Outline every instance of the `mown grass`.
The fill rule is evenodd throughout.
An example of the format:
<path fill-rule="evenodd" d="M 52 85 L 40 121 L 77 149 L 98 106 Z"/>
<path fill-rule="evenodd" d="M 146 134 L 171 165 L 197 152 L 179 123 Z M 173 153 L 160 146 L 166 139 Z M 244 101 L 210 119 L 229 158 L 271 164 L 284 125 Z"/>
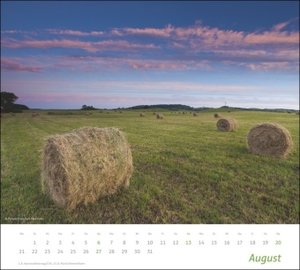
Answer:
<path fill-rule="evenodd" d="M 1 119 L 1 223 L 8 223 L 299 223 L 299 115 L 282 113 L 234 111 L 230 113 L 222 111 L 223 116 L 234 117 L 239 123 L 238 131 L 227 133 L 217 132 L 213 112 L 200 112 L 196 118 L 191 113 L 183 114 L 164 111 L 165 119 L 159 120 L 150 112 L 146 112 L 146 117 L 139 117 L 139 111 L 107 112 L 95 112 L 91 115 L 76 111 L 64 113 L 60 112 L 49 114 L 42 110 L 37 117 L 32 117 L 30 112 L 14 115 L 5 115 Z M 56 206 L 50 198 L 41 193 L 40 175 L 41 161 L 41 150 L 47 136 L 68 131 L 82 126 L 113 127 L 121 128 L 126 134 L 132 150 L 135 169 L 129 189 L 121 189 L 117 194 L 101 199 L 95 204 L 80 207 L 70 213 Z M 248 153 L 246 145 L 246 136 L 250 128 L 257 123 L 266 121 L 282 124 L 290 131 L 294 142 L 294 149 L 287 159 L 280 159 L 258 156 Z"/>

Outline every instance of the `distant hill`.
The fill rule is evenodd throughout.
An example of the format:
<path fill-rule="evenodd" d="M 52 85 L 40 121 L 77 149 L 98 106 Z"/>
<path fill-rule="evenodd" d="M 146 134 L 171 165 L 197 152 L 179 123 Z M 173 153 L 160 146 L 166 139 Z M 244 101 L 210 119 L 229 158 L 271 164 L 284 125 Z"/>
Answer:
<path fill-rule="evenodd" d="M 178 104 L 159 104 L 155 105 L 140 105 L 127 108 L 130 109 L 137 110 L 144 109 L 159 109 L 176 110 L 194 110 L 194 108 L 186 105 Z"/>
<path fill-rule="evenodd" d="M 126 108 L 126 109 L 133 110 L 139 110 L 156 109 L 154 110 L 161 109 L 178 111 L 182 110 L 195 111 L 205 111 L 209 110 L 214 111 L 235 111 L 239 110 L 252 111 L 259 111 L 280 112 L 285 112 L 290 113 L 295 112 L 299 112 L 299 110 L 289 109 L 280 108 L 272 109 L 249 108 L 235 107 L 223 106 L 219 108 L 201 107 L 195 108 L 190 106 L 179 104 L 158 104 L 154 105 L 140 105 Z"/>
<path fill-rule="evenodd" d="M 223 106 L 218 109 L 225 111 L 228 110 L 236 110 L 253 111 L 261 111 L 278 112 L 299 112 L 299 110 L 290 109 L 280 108 L 269 109 L 265 108 L 264 109 L 258 108 L 249 108 L 235 107 Z"/>

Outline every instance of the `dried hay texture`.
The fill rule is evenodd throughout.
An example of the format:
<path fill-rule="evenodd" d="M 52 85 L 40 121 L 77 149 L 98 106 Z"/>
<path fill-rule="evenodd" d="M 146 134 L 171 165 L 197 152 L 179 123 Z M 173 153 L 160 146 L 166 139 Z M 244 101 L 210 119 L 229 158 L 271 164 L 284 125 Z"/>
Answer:
<path fill-rule="evenodd" d="M 197 113 L 193 113 L 193 116 L 198 116 L 198 114 Z"/>
<path fill-rule="evenodd" d="M 249 132 L 247 136 L 248 146 L 250 152 L 255 154 L 268 156 L 281 157 L 286 157 L 292 149 L 293 143 L 292 138 L 288 130 L 281 126 L 277 124 L 273 123 L 262 123 L 264 124 L 259 124 L 253 127 Z"/>
<path fill-rule="evenodd" d="M 140 113 L 140 117 L 145 117 L 145 114 L 144 113 Z"/>
<path fill-rule="evenodd" d="M 219 119 L 217 123 L 217 127 L 219 131 L 230 132 L 228 131 L 233 131 L 237 128 L 237 124 L 235 120 L 233 119 L 227 119 L 221 118 L 223 119 Z"/>
<path fill-rule="evenodd" d="M 214 118 L 220 118 L 221 116 L 217 113 L 215 113 L 214 116 Z"/>
<path fill-rule="evenodd" d="M 164 118 L 163 114 L 158 114 L 160 113 L 156 114 L 156 118 L 159 119 L 163 119 Z"/>
<path fill-rule="evenodd" d="M 43 151 L 42 178 L 43 191 L 48 193 L 57 205 L 70 209 L 74 209 L 79 204 L 85 204 L 94 202 L 101 197 L 115 193 L 119 187 L 123 186 L 127 187 L 133 171 L 132 157 L 130 147 L 123 133 L 118 128 L 102 128 L 84 127 L 65 134 L 52 136 L 48 138 Z"/>

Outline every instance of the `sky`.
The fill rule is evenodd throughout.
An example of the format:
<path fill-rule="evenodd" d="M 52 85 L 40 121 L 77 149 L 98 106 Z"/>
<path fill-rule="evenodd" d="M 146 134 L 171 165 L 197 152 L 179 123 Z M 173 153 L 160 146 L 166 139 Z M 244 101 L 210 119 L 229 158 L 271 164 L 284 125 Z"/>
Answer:
<path fill-rule="evenodd" d="M 155 104 L 181 104 L 197 107 L 218 107 L 222 106 L 299 109 L 299 1 L 136 1 L 47 1 L 1 1 L 1 91 L 14 92 L 19 98 L 17 102 L 33 108 L 56 109 L 76 109 L 85 104 L 100 108 L 113 108 Z"/>

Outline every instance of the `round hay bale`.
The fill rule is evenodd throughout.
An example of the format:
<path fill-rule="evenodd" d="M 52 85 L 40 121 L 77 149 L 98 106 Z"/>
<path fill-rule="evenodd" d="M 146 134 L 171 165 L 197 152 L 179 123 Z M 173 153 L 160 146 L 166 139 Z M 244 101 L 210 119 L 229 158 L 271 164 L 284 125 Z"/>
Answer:
<path fill-rule="evenodd" d="M 145 117 L 145 114 L 144 113 L 140 113 L 140 117 Z"/>
<path fill-rule="evenodd" d="M 163 119 L 164 118 L 163 114 L 158 114 L 160 113 L 156 114 L 156 118 L 159 119 Z"/>
<path fill-rule="evenodd" d="M 199 115 L 197 113 L 193 113 L 193 117 L 194 115 L 195 117 Z"/>
<path fill-rule="evenodd" d="M 223 119 L 219 119 L 217 123 L 217 127 L 219 131 L 222 131 L 227 132 L 235 130 L 237 128 L 237 124 L 235 120 L 233 119 L 229 119 L 221 118 Z"/>
<path fill-rule="evenodd" d="M 118 128 L 102 128 L 84 127 L 65 134 L 52 136 L 48 138 L 43 150 L 42 177 L 42 181 L 43 191 L 48 193 L 56 204 L 69 209 L 73 209 L 79 204 L 85 204 L 94 202 L 101 197 L 115 193 L 120 186 L 128 186 L 133 170 L 132 157 L 129 145 L 123 133 Z"/>
<path fill-rule="evenodd" d="M 290 134 L 288 130 L 281 126 L 277 124 L 271 123 L 262 123 L 264 124 L 259 124 L 253 127 L 249 132 L 247 136 L 248 147 L 250 152 L 256 154 L 268 156 L 282 157 L 286 157 L 291 150 L 293 145 L 292 139 Z"/>
<path fill-rule="evenodd" d="M 217 113 L 215 113 L 214 116 L 214 118 L 220 118 L 221 116 Z"/>

